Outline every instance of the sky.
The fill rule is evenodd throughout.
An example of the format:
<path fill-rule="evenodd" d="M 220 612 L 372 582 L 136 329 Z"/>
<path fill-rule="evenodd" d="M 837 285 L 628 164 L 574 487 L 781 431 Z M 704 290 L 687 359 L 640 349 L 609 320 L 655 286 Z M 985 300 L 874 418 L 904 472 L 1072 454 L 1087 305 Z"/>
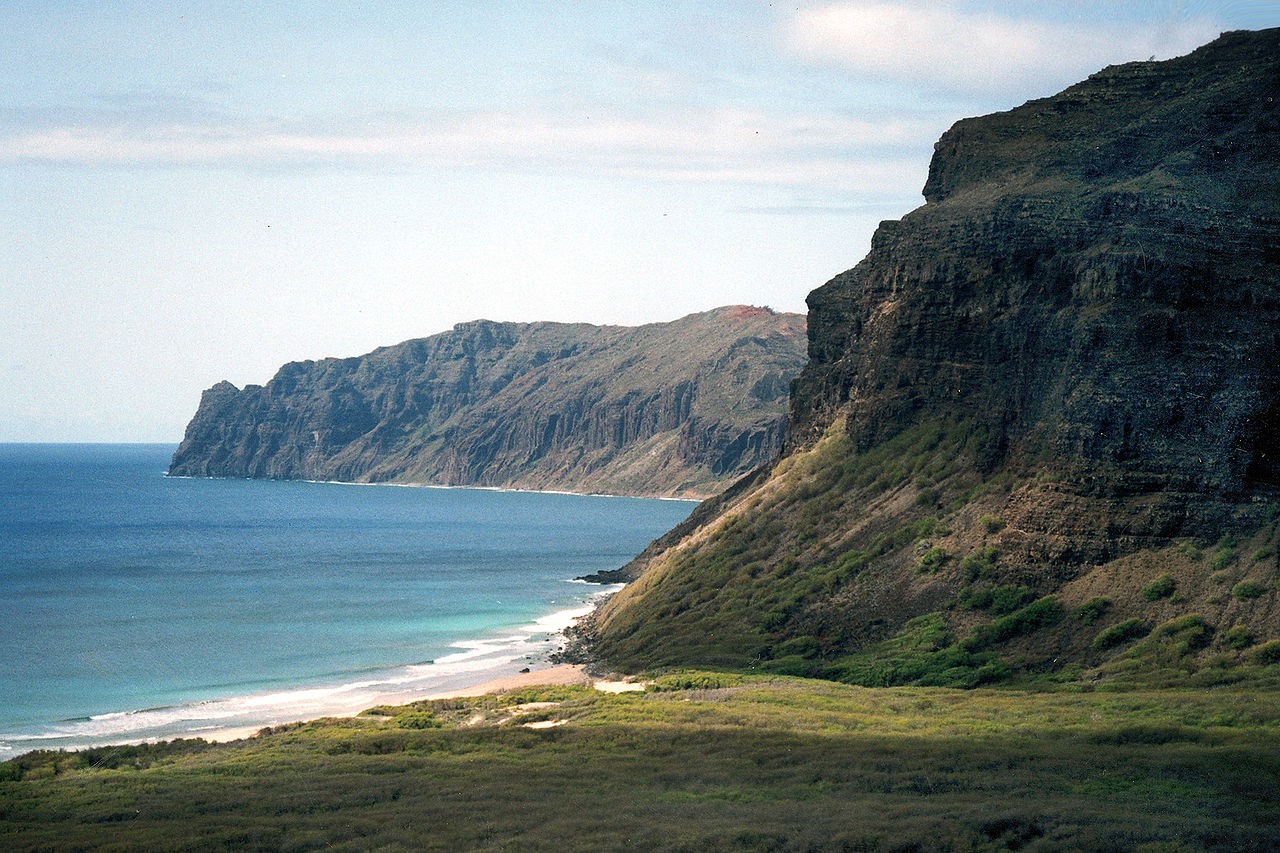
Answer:
<path fill-rule="evenodd" d="M 549 2 L 31 2 L 8 0 L 0 5 L 0 355 L 0 441 L 178 442 L 203 390 L 219 381 L 263 384 L 287 361 L 351 356 L 476 319 L 642 324 L 738 302 L 803 313 L 807 293 L 862 259 L 878 221 L 900 217 L 919 205 L 934 140 L 954 122 L 1053 94 L 1108 64 L 1181 55 L 1226 30 L 1280 26 L 1280 2 L 994 2 L 665 0 L 661 3 Z"/>

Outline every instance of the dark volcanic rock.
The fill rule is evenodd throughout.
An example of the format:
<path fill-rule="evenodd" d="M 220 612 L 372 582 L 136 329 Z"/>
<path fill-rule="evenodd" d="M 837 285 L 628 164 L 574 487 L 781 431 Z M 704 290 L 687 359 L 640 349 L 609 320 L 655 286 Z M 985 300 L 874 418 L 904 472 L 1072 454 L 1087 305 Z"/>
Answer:
<path fill-rule="evenodd" d="M 617 665 L 758 664 L 871 682 L 978 683 L 1010 668 L 989 656 L 1011 642 L 1011 658 L 1048 668 L 1103 660 L 1088 623 L 1061 619 L 1064 609 L 1105 593 L 1108 618 L 1150 627 L 1188 612 L 1208 624 L 1256 626 L 1256 636 L 1276 636 L 1272 598 L 1245 606 L 1215 586 L 1254 571 L 1262 588 L 1276 589 L 1276 518 L 1280 513 L 1280 53 L 1280 30 L 1231 33 L 1181 59 L 1110 67 L 1057 95 L 1000 114 L 960 121 L 938 141 L 919 210 L 879 227 L 867 258 L 809 295 L 809 361 L 793 387 L 787 449 L 767 474 L 699 509 L 681 530 L 657 542 L 620 574 L 639 579 L 609 602 L 597 617 L 598 650 Z M 1018 603 L 1044 596 L 1039 611 L 942 649 L 981 625 L 996 593 Z M 1140 596 L 1141 572 L 1182 572 L 1174 599 Z M 851 657 L 898 633 L 884 663 Z M 918 666 L 936 651 L 955 672 L 923 676 Z M 1250 537 L 1257 556 L 1229 574 L 1237 544 Z M 1219 541 L 1214 581 L 1195 555 Z"/>
<path fill-rule="evenodd" d="M 929 203 L 901 220 L 882 225 L 864 262 L 810 294 L 810 362 L 801 376 L 793 405 L 792 446 L 810 443 L 841 410 L 855 447 L 865 451 L 926 416 L 971 420 L 982 444 L 975 448 L 983 467 L 1052 465 L 1081 489 L 1094 494 L 1160 494 L 1172 513 L 1150 532 L 1168 535 L 1222 519 L 1206 502 L 1235 502 L 1259 485 L 1280 485 L 1277 429 L 1280 400 L 1280 184 L 1280 115 L 1277 105 L 1280 41 L 1274 33 L 1233 33 L 1181 60 L 1112 67 L 1052 98 L 1029 103 L 1011 112 L 959 122 L 939 140 L 924 191 Z"/>
<path fill-rule="evenodd" d="M 267 385 L 238 389 L 225 381 L 207 390 L 169 469 L 172 475 L 410 482 L 704 497 L 775 456 L 782 444 L 788 386 L 803 362 L 804 318 L 762 309 L 731 307 L 637 328 L 547 323 L 523 324 L 482 321 L 460 324 L 450 332 L 381 349 L 361 357 L 286 364 Z"/>

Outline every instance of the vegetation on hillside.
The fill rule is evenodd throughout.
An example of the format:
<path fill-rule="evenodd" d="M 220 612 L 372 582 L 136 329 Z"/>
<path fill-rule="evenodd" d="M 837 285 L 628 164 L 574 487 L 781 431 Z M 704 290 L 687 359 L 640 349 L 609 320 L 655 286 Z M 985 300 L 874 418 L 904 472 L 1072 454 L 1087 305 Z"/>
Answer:
<path fill-rule="evenodd" d="M 591 627 L 599 656 L 620 667 L 715 666 L 818 676 L 869 685 L 1089 684 L 1103 680 L 1215 685 L 1248 678 L 1280 635 L 1280 541 L 1280 290 L 1273 243 L 1280 196 L 1259 181 L 1280 166 L 1280 108 L 1271 96 L 1280 68 L 1280 30 L 1230 34 L 1178 59 L 1113 66 L 1050 98 L 956 124 L 936 145 L 922 208 L 880 226 L 864 261 L 809 294 L 809 361 L 793 386 L 787 450 L 782 459 L 641 555 L 637 581 L 609 602 Z"/>
<path fill-rule="evenodd" d="M 1045 571 L 1033 551 L 1038 538 L 1005 519 L 1011 504 L 1034 502 L 1039 491 L 1056 488 L 1045 470 L 978 474 L 969 454 L 982 437 L 965 421 L 921 423 L 863 454 L 852 451 L 843 422 L 837 420 L 813 447 L 781 459 L 760 487 L 746 490 L 679 543 L 654 558 L 639 579 L 604 606 L 594 624 L 596 653 L 624 668 L 699 665 L 814 676 L 870 686 L 907 684 L 964 687 L 1012 681 L 1023 684 L 1094 683 L 1105 678 L 1133 684 L 1220 684 L 1261 678 L 1259 648 L 1280 637 L 1280 563 L 1276 560 L 1277 524 L 1269 523 L 1246 539 L 1226 535 L 1216 543 L 1181 541 L 1093 565 Z"/>
<path fill-rule="evenodd" d="M 12 851 L 49 849 L 494 850 L 997 850 L 1018 849 L 1269 850 L 1280 846 L 1275 810 L 1280 803 L 1280 758 L 1272 747 L 1280 731 L 1280 705 L 1252 691 L 1023 692 L 926 688 L 866 689 L 813 680 L 676 671 L 661 679 L 647 693 L 611 695 L 575 687 L 532 689 L 499 696 L 426 702 L 271 730 L 247 741 L 215 746 L 193 741 L 68 753 L 34 753 L 0 766 L 0 847 Z"/>

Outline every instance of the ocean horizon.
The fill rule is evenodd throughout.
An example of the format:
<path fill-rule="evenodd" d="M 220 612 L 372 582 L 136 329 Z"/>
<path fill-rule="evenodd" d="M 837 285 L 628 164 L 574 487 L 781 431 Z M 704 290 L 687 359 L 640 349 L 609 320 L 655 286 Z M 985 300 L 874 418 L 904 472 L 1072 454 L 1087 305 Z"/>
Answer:
<path fill-rule="evenodd" d="M 544 665 L 561 632 L 611 589 L 573 581 L 579 576 L 618 567 L 689 514 L 692 502 L 476 488 L 347 488 L 348 483 L 167 477 L 172 444 L 0 444 L 0 758 L 38 748 L 73 748 L 264 727 L 452 690 Z"/>

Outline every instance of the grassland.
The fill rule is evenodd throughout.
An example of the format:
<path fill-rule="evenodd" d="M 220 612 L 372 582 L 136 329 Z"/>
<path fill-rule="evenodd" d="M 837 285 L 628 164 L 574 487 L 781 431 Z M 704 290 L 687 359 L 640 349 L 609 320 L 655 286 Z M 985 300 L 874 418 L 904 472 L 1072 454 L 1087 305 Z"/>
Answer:
<path fill-rule="evenodd" d="M 283 728 L 225 746 L 193 741 L 68 753 L 34 753 L 0 766 L 0 848 L 8 850 L 264 849 L 599 850 L 1267 850 L 1280 849 L 1280 753 L 1280 705 L 1270 691 L 1237 689 L 1040 692 L 909 687 L 867 688 L 810 679 L 682 671 L 662 677 L 644 694 L 609 695 L 578 687 L 537 688 L 499 696 L 434 701 Z"/>

